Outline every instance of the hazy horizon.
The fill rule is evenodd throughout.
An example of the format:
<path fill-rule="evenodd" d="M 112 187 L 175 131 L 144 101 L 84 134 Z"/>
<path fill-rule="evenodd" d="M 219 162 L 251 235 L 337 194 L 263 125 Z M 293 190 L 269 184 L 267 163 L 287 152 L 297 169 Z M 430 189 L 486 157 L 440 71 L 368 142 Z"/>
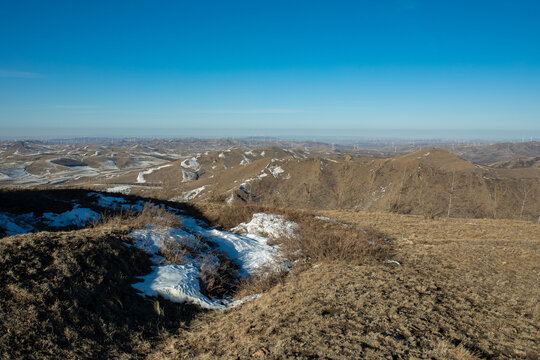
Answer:
<path fill-rule="evenodd" d="M 443 133 L 426 131 L 422 132 L 413 131 L 405 129 L 385 131 L 379 130 L 357 130 L 329 129 L 319 130 L 307 129 L 239 129 L 211 129 L 213 130 L 190 128 L 192 129 L 128 129 L 104 129 L 100 131 L 95 129 L 57 129 L 53 128 L 45 129 L 32 129 L 37 132 L 33 134 L 25 129 L 13 129 L 6 131 L 0 128 L 0 141 L 25 140 L 82 139 L 86 138 L 99 139 L 129 139 L 133 138 L 148 139 L 180 139 L 184 138 L 217 139 L 229 138 L 234 139 L 274 139 L 298 141 L 344 142 L 365 141 L 393 141 L 404 143 L 415 141 L 452 142 L 476 141 L 485 142 L 519 142 L 540 141 L 540 133 L 531 134 L 530 132 L 522 131 L 504 132 L 478 130 L 474 131 L 463 131 L 449 130 Z"/>

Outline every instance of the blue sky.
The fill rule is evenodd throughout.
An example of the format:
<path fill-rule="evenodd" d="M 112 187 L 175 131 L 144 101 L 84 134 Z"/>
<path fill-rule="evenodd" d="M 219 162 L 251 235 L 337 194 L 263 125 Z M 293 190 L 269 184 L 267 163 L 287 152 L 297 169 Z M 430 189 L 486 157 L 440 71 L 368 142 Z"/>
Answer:
<path fill-rule="evenodd" d="M 203 1 L 126 1 L 0 1 L 0 136 L 227 136 L 266 135 L 305 136 L 336 135 L 379 137 L 502 138 L 540 137 L 540 1 L 444 1 L 410 0 L 346 1 Z"/>

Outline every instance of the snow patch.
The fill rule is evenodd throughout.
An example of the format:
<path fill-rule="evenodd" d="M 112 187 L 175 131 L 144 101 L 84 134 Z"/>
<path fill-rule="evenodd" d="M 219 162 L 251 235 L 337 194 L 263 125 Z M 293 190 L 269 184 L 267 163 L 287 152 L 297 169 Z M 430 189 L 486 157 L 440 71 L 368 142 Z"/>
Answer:
<path fill-rule="evenodd" d="M 84 226 L 89 223 L 101 219 L 100 215 L 94 211 L 88 208 L 80 208 L 77 204 L 73 209 L 59 214 L 49 212 L 43 214 L 43 222 L 50 226 L 55 227 L 77 226 L 80 227 Z"/>
<path fill-rule="evenodd" d="M 284 170 L 278 165 L 274 166 L 268 167 L 268 169 L 270 172 L 274 177 L 275 178 L 277 178 L 279 174 L 284 173 Z"/>
<path fill-rule="evenodd" d="M 200 166 L 196 158 L 189 158 L 191 159 L 187 159 L 181 162 L 181 166 L 185 168 L 191 169 L 195 171 L 197 171 L 198 170 Z"/>
<path fill-rule="evenodd" d="M 293 237 L 298 225 L 294 222 L 286 221 L 283 215 L 278 215 L 262 213 L 254 213 L 251 221 L 247 223 L 242 223 L 230 230 L 248 237 L 255 235 L 256 236 L 266 236 L 274 239 L 278 239 L 282 237 Z"/>
<path fill-rule="evenodd" d="M 33 214 L 33 213 L 24 214 L 20 215 L 16 215 L 8 213 L 0 213 L 0 227 L 3 228 L 8 236 L 22 234 L 34 231 L 34 227 L 33 224 L 35 220 Z"/>
<path fill-rule="evenodd" d="M 146 175 L 148 175 L 155 171 L 159 170 L 163 168 L 172 166 L 172 164 L 168 164 L 154 168 L 149 169 L 138 173 L 137 182 L 140 183 L 146 183 L 146 181 L 144 177 Z"/>
<path fill-rule="evenodd" d="M 117 185 L 117 186 L 110 188 L 106 189 L 106 192 L 113 193 L 119 193 L 127 195 L 131 192 L 132 185 Z"/>
<path fill-rule="evenodd" d="M 182 182 L 188 182 L 193 181 L 198 179 L 198 175 L 197 173 L 186 170 L 182 167 L 181 166 L 182 174 L 182 178 L 183 176 Z"/>
<path fill-rule="evenodd" d="M 140 200 L 135 204 L 129 203 L 123 198 L 121 197 L 110 196 L 106 196 L 102 194 L 96 193 L 91 193 L 87 196 L 93 196 L 97 198 L 96 205 L 105 208 L 116 209 L 120 209 L 128 211 L 141 211 L 144 207 L 144 201 Z"/>
<path fill-rule="evenodd" d="M 193 266 L 189 265 L 176 265 L 170 264 L 155 267 L 153 272 L 143 277 L 143 282 L 134 284 L 131 286 L 148 296 L 155 296 L 159 295 L 171 301 L 181 303 L 185 302 L 197 304 L 206 309 L 222 309 L 226 307 L 219 301 L 213 301 L 201 293 L 199 282 L 200 270 Z"/>
<path fill-rule="evenodd" d="M 206 185 L 201 187 L 182 193 L 182 195 L 171 198 L 170 201 L 188 201 L 193 199 L 197 197 L 201 192 L 205 190 L 206 186 Z"/>
<path fill-rule="evenodd" d="M 240 268 L 242 276 L 250 276 L 266 265 L 275 264 L 279 253 L 277 248 L 268 244 L 269 239 L 260 235 L 282 236 L 282 234 L 293 235 L 297 224 L 283 220 L 283 216 L 259 213 L 254 215 L 252 220 L 248 223 L 240 224 L 237 230 L 246 233 L 244 235 L 208 228 L 206 224 L 199 220 L 189 217 L 182 217 L 183 229 L 150 227 L 132 232 L 130 236 L 137 240 L 134 245 L 150 254 L 155 265 L 151 273 L 141 278 L 143 282 L 132 285 L 146 296 L 162 296 L 174 302 L 187 302 L 197 304 L 204 308 L 211 309 L 222 309 L 240 305 L 246 301 L 255 299 L 261 295 L 254 295 L 232 302 L 226 299 L 211 300 L 201 293 L 199 281 L 201 262 L 201 257 L 194 258 L 190 256 L 185 257 L 183 266 L 169 263 L 158 254 L 166 240 L 186 244 L 194 248 L 203 255 L 211 249 L 216 247 L 232 259 Z"/>

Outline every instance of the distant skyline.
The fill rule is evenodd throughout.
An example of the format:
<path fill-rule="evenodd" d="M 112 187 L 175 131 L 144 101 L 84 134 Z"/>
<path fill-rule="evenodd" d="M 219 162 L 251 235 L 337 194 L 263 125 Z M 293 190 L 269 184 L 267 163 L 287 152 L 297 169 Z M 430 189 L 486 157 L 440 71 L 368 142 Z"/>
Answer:
<path fill-rule="evenodd" d="M 540 137 L 540 1 L 454 1 L 450 2 L 419 0 L 337 1 L 52 1 L 0 1 L 0 137 L 50 137 L 138 136 L 149 137 L 336 136 L 514 140 Z"/>

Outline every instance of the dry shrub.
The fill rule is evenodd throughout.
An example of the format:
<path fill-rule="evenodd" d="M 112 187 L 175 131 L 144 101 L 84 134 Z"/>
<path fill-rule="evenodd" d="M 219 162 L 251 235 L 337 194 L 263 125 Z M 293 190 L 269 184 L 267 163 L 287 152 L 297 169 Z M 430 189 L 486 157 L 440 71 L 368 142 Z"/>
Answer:
<path fill-rule="evenodd" d="M 474 360 L 479 358 L 474 355 L 469 351 L 461 344 L 457 346 L 452 345 L 452 344 L 445 340 L 443 340 L 438 342 L 434 349 L 431 351 L 430 356 L 435 359 L 461 360 Z"/>
<path fill-rule="evenodd" d="M 268 209 L 267 208 L 255 205 L 249 204 L 238 203 L 234 203 L 228 206 L 220 208 L 217 213 L 212 214 L 211 219 L 214 224 L 219 224 L 222 228 L 229 229 L 243 222 L 249 222 L 251 219 L 254 213 L 263 211 Z"/>
<path fill-rule="evenodd" d="M 235 295 L 238 299 L 249 295 L 263 293 L 268 291 L 278 284 L 283 284 L 288 273 L 287 269 L 281 266 L 272 265 L 268 265 L 263 267 L 255 274 L 241 281 L 238 287 L 238 290 Z"/>
<path fill-rule="evenodd" d="M 238 265 L 234 264 L 230 258 L 224 254 L 216 251 L 210 251 L 202 258 L 201 273 L 199 280 L 201 287 L 201 293 L 202 293 L 211 299 L 223 298 L 228 295 L 230 295 L 235 286 L 236 280 L 238 277 L 239 269 Z"/>
<path fill-rule="evenodd" d="M 288 212 L 287 218 L 300 224 L 296 236 L 279 239 L 281 249 L 290 260 L 296 260 L 307 257 L 313 261 L 344 261 L 359 264 L 367 261 L 387 259 L 391 252 L 391 246 L 383 234 L 371 229 L 362 229 L 349 224 L 345 224 L 319 219 L 305 213 L 292 213 Z"/>
<path fill-rule="evenodd" d="M 143 208 L 143 210 L 139 212 L 130 225 L 131 225 L 135 228 L 142 228 L 148 225 L 153 225 L 165 227 L 173 227 L 180 228 L 182 225 L 181 219 L 176 215 L 172 212 L 167 210 L 163 207 L 154 205 L 155 204 L 146 203 Z"/>
<path fill-rule="evenodd" d="M 102 217 L 100 221 L 97 221 L 92 224 L 94 229 L 100 228 L 103 230 L 115 230 L 128 228 L 131 229 L 140 229 L 149 225 L 153 225 L 163 227 L 173 227 L 180 228 L 182 224 L 181 218 L 172 212 L 167 210 L 163 207 L 155 205 L 150 203 L 146 203 L 141 211 L 137 212 L 132 210 L 121 210 L 118 212 L 109 212 L 101 214 Z"/>
<path fill-rule="evenodd" d="M 168 239 L 164 239 L 161 244 L 160 255 L 168 261 L 168 262 L 181 265 L 186 263 L 185 259 L 193 253 L 193 248 L 189 247 L 185 243 L 174 240 Z"/>

